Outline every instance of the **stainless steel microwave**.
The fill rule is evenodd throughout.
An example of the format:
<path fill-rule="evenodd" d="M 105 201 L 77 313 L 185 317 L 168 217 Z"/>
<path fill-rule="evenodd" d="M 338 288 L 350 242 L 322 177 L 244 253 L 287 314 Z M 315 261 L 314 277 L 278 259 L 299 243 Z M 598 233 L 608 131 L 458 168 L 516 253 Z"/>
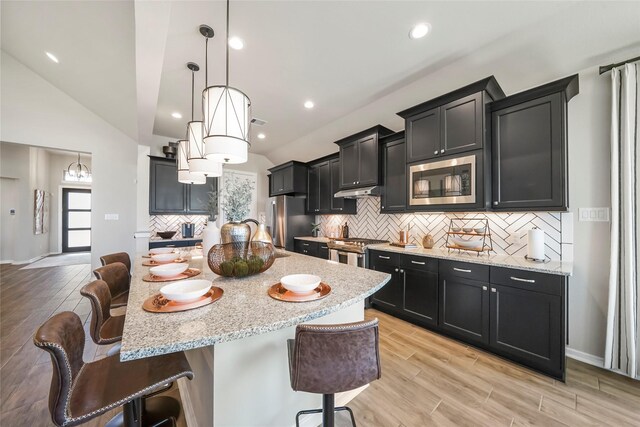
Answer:
<path fill-rule="evenodd" d="M 409 166 L 409 197 L 410 205 L 434 205 L 457 204 L 470 204 L 476 202 L 476 154 L 447 160 L 430 161 L 425 163 Z"/>

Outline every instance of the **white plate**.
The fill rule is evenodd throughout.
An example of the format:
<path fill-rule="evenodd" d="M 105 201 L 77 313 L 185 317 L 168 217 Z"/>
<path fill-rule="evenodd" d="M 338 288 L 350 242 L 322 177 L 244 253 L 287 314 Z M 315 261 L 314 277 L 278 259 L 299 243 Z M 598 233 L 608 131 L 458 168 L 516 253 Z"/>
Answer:
<path fill-rule="evenodd" d="M 151 255 L 151 259 L 159 263 L 166 263 L 171 262 L 175 260 L 179 257 L 180 254 L 176 252 L 172 253 L 168 253 L 158 254 Z"/>
<path fill-rule="evenodd" d="M 321 280 L 319 276 L 307 274 L 295 274 L 291 275 L 285 276 L 279 280 L 283 287 L 292 292 L 297 293 L 307 293 L 313 291 L 320 284 Z"/>
<path fill-rule="evenodd" d="M 207 280 L 197 279 L 199 280 L 185 280 L 173 283 L 165 286 L 160 289 L 160 293 L 167 299 L 172 301 L 184 303 L 194 301 L 206 294 L 212 286 L 212 282 Z"/>
<path fill-rule="evenodd" d="M 149 250 L 149 253 L 153 255 L 154 254 L 165 254 L 174 252 L 175 248 L 171 247 L 162 247 L 158 248 L 154 248 Z"/>
<path fill-rule="evenodd" d="M 152 267 L 149 270 L 152 275 L 162 277 L 164 278 L 177 276 L 182 273 L 188 269 L 189 265 L 188 263 L 170 263 Z"/>
<path fill-rule="evenodd" d="M 453 237 L 452 240 L 455 245 L 465 248 L 474 249 L 481 249 L 483 245 L 483 241 L 481 240 L 465 240 L 458 238 Z"/>

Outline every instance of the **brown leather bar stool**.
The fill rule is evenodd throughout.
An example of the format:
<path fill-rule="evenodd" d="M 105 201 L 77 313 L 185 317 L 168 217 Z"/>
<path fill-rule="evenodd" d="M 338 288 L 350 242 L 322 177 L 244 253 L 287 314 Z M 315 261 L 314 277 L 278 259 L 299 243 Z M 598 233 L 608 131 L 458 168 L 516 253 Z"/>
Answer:
<path fill-rule="evenodd" d="M 97 279 L 102 280 L 108 285 L 111 297 L 111 308 L 125 306 L 127 303 L 130 284 L 130 276 L 126 265 L 120 262 L 115 262 L 95 269 L 93 272 Z"/>
<path fill-rule="evenodd" d="M 96 280 L 84 286 L 79 293 L 90 300 L 92 308 L 90 335 L 95 344 L 102 345 L 106 345 L 116 343 L 121 341 L 124 327 L 125 315 L 112 316 L 110 311 L 111 303 L 111 295 L 107 283 L 102 280 Z M 120 345 L 116 345 L 107 352 L 108 356 L 118 353 L 120 349 Z"/>
<path fill-rule="evenodd" d="M 117 262 L 122 262 L 126 267 L 130 274 L 131 272 L 131 260 L 127 252 L 119 252 L 118 253 L 108 254 L 100 257 L 101 264 L 103 266 Z"/>
<path fill-rule="evenodd" d="M 379 353 L 378 319 L 373 320 L 339 325 L 299 325 L 296 330 L 295 340 L 288 340 L 290 379 L 293 390 L 323 394 L 323 409 L 304 410 L 297 413 L 295 426 L 299 426 L 299 415 L 322 413 L 324 427 L 333 427 L 335 423 L 335 412 L 345 410 L 349 412 L 352 423 L 355 427 L 355 420 L 352 410 L 347 407 L 335 407 L 335 393 L 349 391 L 365 385 L 381 377 L 381 369 Z"/>
<path fill-rule="evenodd" d="M 174 425 L 180 413 L 180 403 L 171 397 L 164 396 L 145 398 L 145 396 L 163 387 L 163 385 L 182 377 L 193 378 L 193 374 L 183 352 L 125 362 L 120 362 L 118 354 L 88 363 L 83 362 L 85 335 L 80 318 L 74 312 L 62 312 L 47 320 L 37 331 L 34 337 L 34 344 L 50 353 L 53 367 L 53 374 L 49 397 L 49 408 L 53 423 L 58 426 L 73 426 L 81 424 L 110 410 L 124 405 L 123 411 L 107 423 L 106 427 L 124 426 L 130 427 Z"/>

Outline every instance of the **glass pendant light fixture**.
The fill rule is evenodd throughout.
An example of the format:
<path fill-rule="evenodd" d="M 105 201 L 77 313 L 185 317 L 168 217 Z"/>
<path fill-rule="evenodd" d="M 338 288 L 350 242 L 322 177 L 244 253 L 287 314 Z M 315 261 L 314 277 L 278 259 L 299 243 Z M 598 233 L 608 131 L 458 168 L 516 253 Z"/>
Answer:
<path fill-rule="evenodd" d="M 66 178 L 71 180 L 82 181 L 87 181 L 91 178 L 91 173 L 89 169 L 86 165 L 81 163 L 80 158 L 80 152 L 77 155 L 77 161 L 70 164 L 67 169 Z"/>
<path fill-rule="evenodd" d="M 206 184 L 206 176 L 202 174 L 194 174 L 189 171 L 189 166 L 187 158 L 188 158 L 189 144 L 189 140 L 178 140 L 178 156 L 177 160 L 178 180 L 180 183 L 189 184 Z"/>
<path fill-rule="evenodd" d="M 205 157 L 203 135 L 203 121 L 194 121 L 194 101 L 195 91 L 194 86 L 195 72 L 199 71 L 199 66 L 195 63 L 189 62 L 186 67 L 191 71 L 192 77 L 192 86 L 191 120 L 187 125 L 187 142 L 188 148 L 187 153 L 188 169 L 191 175 L 200 175 L 206 181 L 206 177 L 218 177 L 222 176 L 222 163 L 216 161 Z"/>
<path fill-rule="evenodd" d="M 206 86 L 203 92 L 203 113 L 205 153 L 207 158 L 217 161 L 232 164 L 246 163 L 248 156 L 250 125 L 250 116 L 251 104 L 248 96 L 239 90 L 229 86 L 229 0 L 226 1 L 226 36 L 225 40 L 226 54 L 226 78 L 225 85 Z M 213 30 L 205 25 L 200 25 L 200 33 L 208 39 L 213 36 Z"/>

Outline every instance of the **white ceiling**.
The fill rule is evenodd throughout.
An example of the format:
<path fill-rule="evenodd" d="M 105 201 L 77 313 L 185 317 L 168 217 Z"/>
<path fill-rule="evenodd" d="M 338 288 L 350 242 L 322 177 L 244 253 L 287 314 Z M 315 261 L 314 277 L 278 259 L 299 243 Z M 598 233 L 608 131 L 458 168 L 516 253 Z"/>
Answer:
<path fill-rule="evenodd" d="M 399 110 L 485 76 L 494 73 L 507 93 L 520 88 L 516 83 L 521 73 L 560 75 L 592 65 L 610 53 L 640 46 L 640 2 L 490 2 L 364 1 L 342 2 L 318 1 L 231 1 L 231 34 L 244 38 L 245 49 L 231 52 L 230 84 L 243 90 L 252 99 L 253 115 L 269 122 L 262 128 L 254 127 L 251 151 L 277 159 L 291 157 L 291 148 L 316 150 L 316 146 L 349 134 L 353 127 L 382 122 Z M 150 132 L 170 138 L 181 138 L 190 115 L 190 75 L 185 66 L 189 60 L 202 65 L 196 81 L 196 119 L 200 118 L 199 100 L 204 81 L 204 40 L 197 30 L 203 22 L 213 27 L 216 33 L 209 46 L 210 84 L 224 82 L 224 1 L 151 2 L 138 0 L 111 2 L 22 2 L 2 1 L 2 48 L 97 114 L 143 144 L 151 140 Z M 417 81 L 422 81 L 450 69 L 450 81 L 440 79 L 422 93 L 402 91 Z M 432 33 L 422 40 L 410 40 L 407 33 L 413 24 L 424 20 L 432 24 Z M 43 54 L 48 49 L 60 57 L 60 64 L 52 64 Z M 404 95 L 386 107 L 382 102 L 396 92 Z M 303 109 L 304 100 L 312 98 L 317 106 L 312 110 Z M 358 111 L 363 111 L 357 121 L 343 122 Z M 183 113 L 181 121 L 170 117 L 174 110 Z M 254 137 L 258 130 L 268 135 L 264 141 Z"/>

